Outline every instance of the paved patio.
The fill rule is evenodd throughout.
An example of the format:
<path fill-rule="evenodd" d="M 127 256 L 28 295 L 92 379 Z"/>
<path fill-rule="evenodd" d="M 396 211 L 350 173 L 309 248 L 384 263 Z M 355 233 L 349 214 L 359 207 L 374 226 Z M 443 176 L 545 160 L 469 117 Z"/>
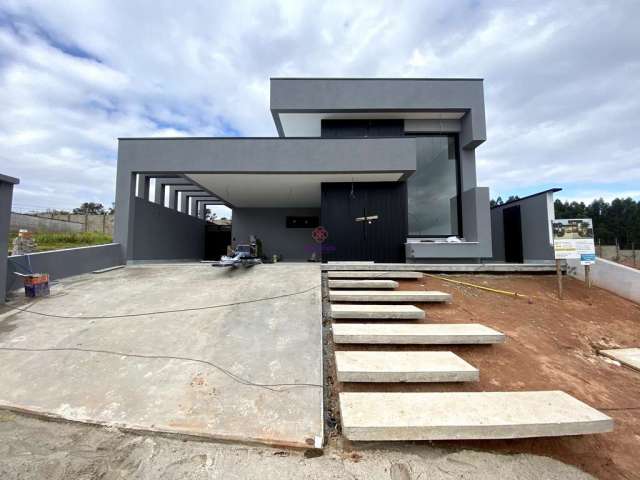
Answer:
<path fill-rule="evenodd" d="M 52 290 L 52 297 L 29 303 L 17 298 L 12 305 L 52 316 L 0 308 L 0 407 L 82 422 L 230 440 L 307 447 L 322 439 L 322 355 L 320 267 L 312 264 L 282 264 L 235 270 L 217 269 L 206 264 L 138 265 L 97 275 L 70 278 Z"/>

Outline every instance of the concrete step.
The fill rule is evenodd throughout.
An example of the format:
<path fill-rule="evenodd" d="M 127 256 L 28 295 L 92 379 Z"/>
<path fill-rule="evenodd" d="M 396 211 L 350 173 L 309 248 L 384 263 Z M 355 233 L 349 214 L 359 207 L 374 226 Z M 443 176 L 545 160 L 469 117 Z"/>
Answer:
<path fill-rule="evenodd" d="M 423 279 L 423 272 L 401 271 L 329 271 L 327 274 L 329 279 L 384 279 Z"/>
<path fill-rule="evenodd" d="M 640 371 L 640 348 L 626 348 L 622 349 L 600 350 L 599 352 L 600 354 L 617 361 L 627 366 L 636 370 Z"/>
<path fill-rule="evenodd" d="M 376 280 L 358 279 L 354 280 L 342 279 L 336 280 L 328 280 L 328 284 L 329 288 L 334 289 L 346 288 L 355 289 L 394 289 L 399 286 L 398 282 L 391 280 Z"/>
<path fill-rule="evenodd" d="M 340 393 L 340 406 L 343 433 L 349 440 L 360 441 L 501 439 L 577 435 L 608 432 L 613 430 L 613 419 L 561 391 L 531 391 L 524 392 L 371 393 L 367 392 L 350 392 Z"/>
<path fill-rule="evenodd" d="M 477 369 L 452 352 L 444 351 L 415 351 L 411 352 L 403 351 L 399 352 L 389 351 L 336 351 L 335 356 L 338 381 L 343 382 L 467 382 L 479 380 L 479 373 Z"/>
<path fill-rule="evenodd" d="M 337 323 L 332 326 L 334 342 L 340 344 L 415 344 L 430 345 L 445 344 L 449 345 L 458 344 L 493 344 L 505 342 L 505 335 L 502 333 L 480 324 L 405 324 L 383 323 Z"/>
<path fill-rule="evenodd" d="M 333 319 L 355 319 L 378 320 L 412 320 L 425 318 L 425 312 L 419 308 L 412 305 L 394 305 L 390 304 L 378 305 L 356 304 L 331 304 L 331 315 Z"/>
<path fill-rule="evenodd" d="M 387 303 L 408 302 L 414 303 L 435 302 L 451 302 L 451 294 L 435 291 L 375 291 L 347 290 L 343 291 L 335 290 L 330 290 L 329 295 L 331 302 L 383 302 Z"/>

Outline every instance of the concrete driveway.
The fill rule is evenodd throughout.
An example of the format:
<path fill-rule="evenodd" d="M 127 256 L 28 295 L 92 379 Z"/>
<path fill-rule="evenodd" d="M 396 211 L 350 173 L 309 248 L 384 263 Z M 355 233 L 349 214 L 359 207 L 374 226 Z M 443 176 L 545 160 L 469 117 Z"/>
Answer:
<path fill-rule="evenodd" d="M 210 438 L 304 447 L 318 443 L 323 436 L 320 268 L 312 264 L 276 264 L 236 270 L 217 269 L 205 264 L 132 266 L 106 273 L 72 278 L 53 289 L 51 297 L 27 304 L 20 298 L 11 305 L 51 316 L 0 308 L 0 407 L 76 421 L 150 431 L 169 432 Z"/>

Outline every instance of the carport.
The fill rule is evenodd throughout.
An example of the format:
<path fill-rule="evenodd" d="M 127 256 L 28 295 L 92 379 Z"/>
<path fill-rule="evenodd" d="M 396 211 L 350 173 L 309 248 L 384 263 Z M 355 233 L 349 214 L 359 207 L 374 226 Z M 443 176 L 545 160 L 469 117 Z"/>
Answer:
<path fill-rule="evenodd" d="M 285 260 L 302 261 L 309 257 L 309 246 L 312 242 L 309 225 L 317 224 L 321 214 L 321 190 L 323 184 L 334 183 L 350 184 L 380 182 L 397 182 L 410 176 L 416 169 L 416 153 L 415 140 L 411 138 L 124 138 L 119 140 L 115 228 L 114 241 L 119 243 L 127 260 L 200 260 L 205 254 L 206 207 L 210 205 L 223 205 L 233 209 L 232 242 L 247 242 L 252 234 L 262 240 L 265 254 L 279 253 Z"/>

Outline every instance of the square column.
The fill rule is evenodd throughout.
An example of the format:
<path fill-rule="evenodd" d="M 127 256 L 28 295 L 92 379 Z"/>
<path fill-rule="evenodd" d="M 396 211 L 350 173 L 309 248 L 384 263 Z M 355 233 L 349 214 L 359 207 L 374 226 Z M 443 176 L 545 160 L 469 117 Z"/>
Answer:
<path fill-rule="evenodd" d="M 6 298 L 7 259 L 8 255 L 8 239 L 10 224 L 13 190 L 13 186 L 19 183 L 19 179 L 0 174 L 0 303 L 4 303 Z"/>

